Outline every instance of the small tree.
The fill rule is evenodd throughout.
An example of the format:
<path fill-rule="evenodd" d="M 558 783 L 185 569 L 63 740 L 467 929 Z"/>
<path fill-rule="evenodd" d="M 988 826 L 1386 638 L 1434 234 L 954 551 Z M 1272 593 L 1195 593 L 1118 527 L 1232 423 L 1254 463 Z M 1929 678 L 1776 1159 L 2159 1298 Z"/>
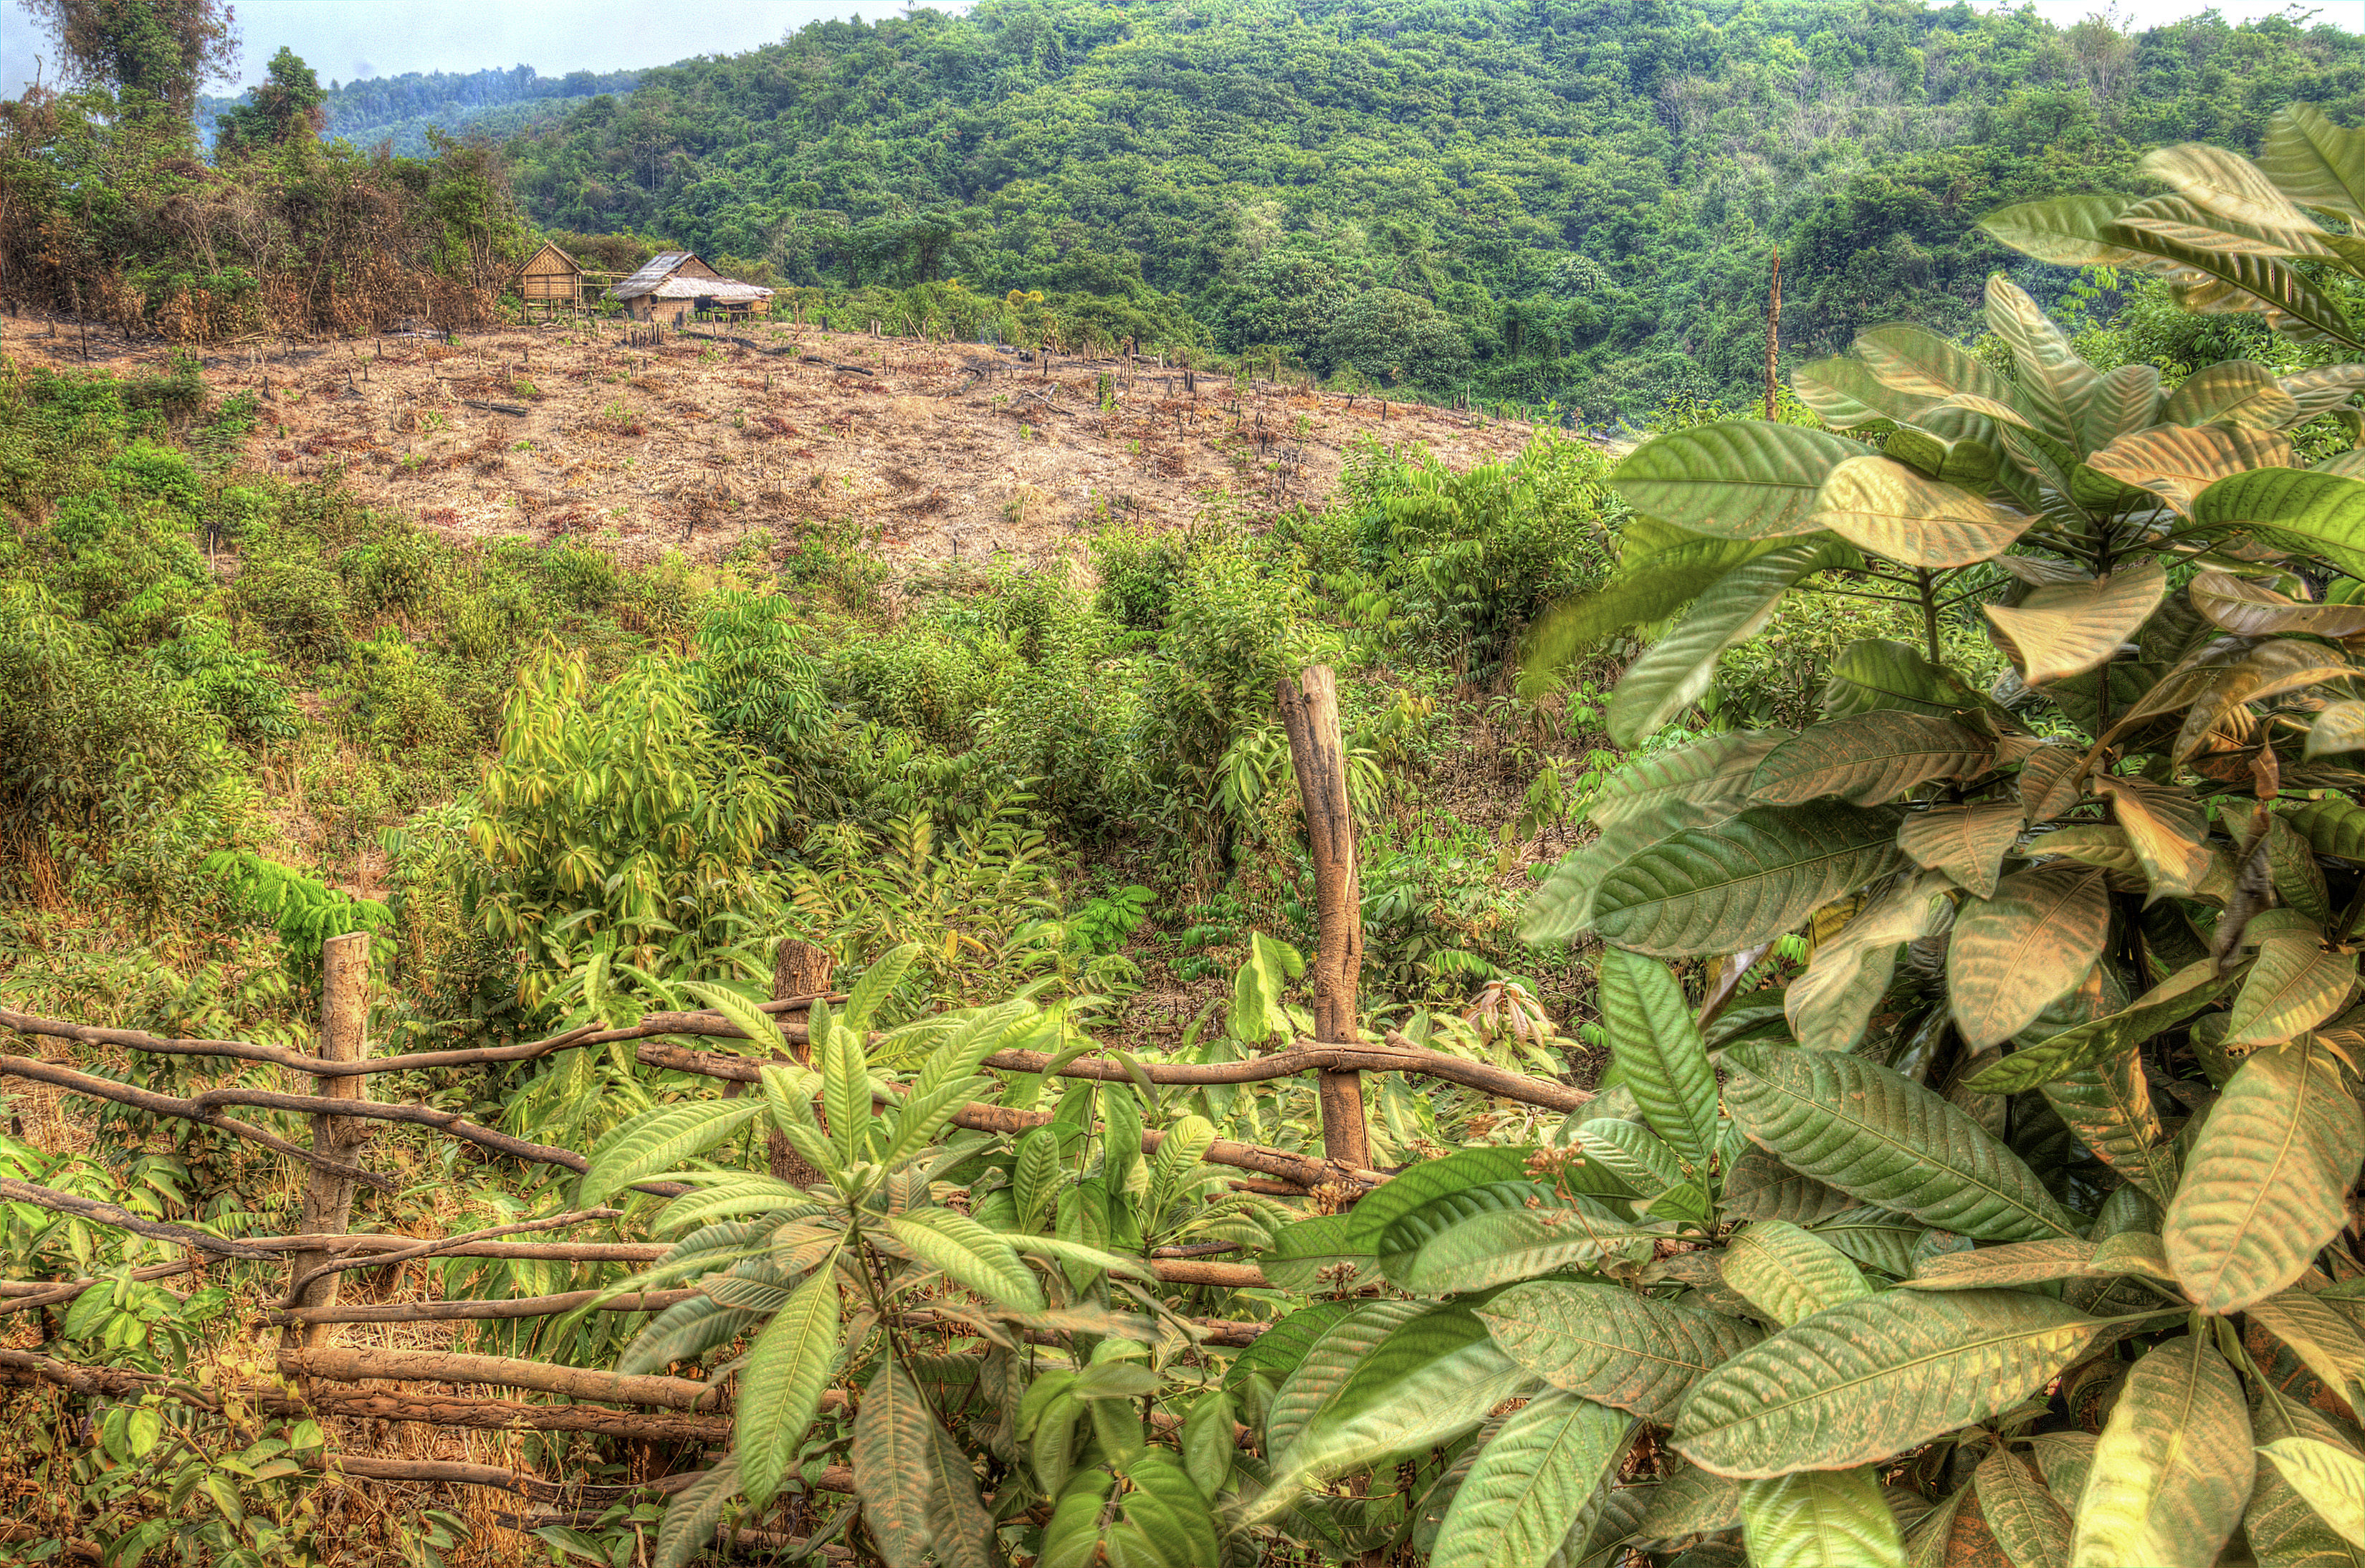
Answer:
<path fill-rule="evenodd" d="M 193 116 L 196 95 L 207 83 L 232 80 L 240 50 L 231 8 L 214 0 L 23 0 L 28 11 L 47 27 L 61 50 L 67 68 L 84 80 L 155 97 L 185 120 Z"/>
<path fill-rule="evenodd" d="M 318 136 L 326 126 L 326 116 L 320 106 L 326 97 L 312 69 L 284 45 L 270 61 L 265 82 L 252 90 L 251 103 L 233 106 L 217 118 L 217 155 L 225 160 L 301 139 Z"/>

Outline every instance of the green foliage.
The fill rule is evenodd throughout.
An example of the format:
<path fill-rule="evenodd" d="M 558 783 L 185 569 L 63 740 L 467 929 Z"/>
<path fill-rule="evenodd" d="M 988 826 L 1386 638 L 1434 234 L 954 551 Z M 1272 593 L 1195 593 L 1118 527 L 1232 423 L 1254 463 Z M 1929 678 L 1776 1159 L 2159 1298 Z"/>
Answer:
<path fill-rule="evenodd" d="M 470 873 L 467 895 L 483 930 L 522 951 L 517 998 L 530 1007 L 543 1001 L 584 955 L 597 952 L 648 973 L 674 973 L 734 944 L 747 926 L 761 928 L 780 907 L 776 885 L 758 855 L 784 802 L 776 769 L 759 752 L 713 732 L 700 711 L 689 672 L 668 660 L 636 660 L 593 699 L 584 659 L 551 646 L 535 654 L 520 674 L 504 709 L 499 759 L 488 772 L 469 835 L 481 861 Z"/>

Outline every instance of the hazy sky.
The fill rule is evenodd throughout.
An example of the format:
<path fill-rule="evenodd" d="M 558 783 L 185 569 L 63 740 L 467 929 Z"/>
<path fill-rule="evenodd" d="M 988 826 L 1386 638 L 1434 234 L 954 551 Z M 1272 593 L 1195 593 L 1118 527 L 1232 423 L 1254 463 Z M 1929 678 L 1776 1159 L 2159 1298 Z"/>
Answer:
<path fill-rule="evenodd" d="M 465 71 L 528 63 L 545 75 L 660 64 L 695 54 L 740 52 L 822 17 L 891 15 L 902 6 L 858 0 L 709 0 L 682 11 L 614 12 L 615 17 L 661 17 L 661 27 L 611 26 L 570 0 L 240 0 L 235 6 L 244 42 L 245 80 L 258 80 L 270 56 L 284 43 L 312 65 L 323 82 L 437 70 Z M 0 0 L 0 95 L 15 95 L 35 73 L 35 56 L 46 52 L 49 43 L 15 0 Z M 2119 0 L 2114 9 L 2123 25 L 2150 26 L 2203 10 L 2202 0 Z M 2311 6 L 2321 22 L 2365 32 L 2365 0 L 2322 0 Z M 2105 7 L 2104 0 L 2034 0 L 2040 14 L 2065 25 Z M 2222 0 L 2216 8 L 2234 21 L 2284 10 L 2282 0 Z"/>

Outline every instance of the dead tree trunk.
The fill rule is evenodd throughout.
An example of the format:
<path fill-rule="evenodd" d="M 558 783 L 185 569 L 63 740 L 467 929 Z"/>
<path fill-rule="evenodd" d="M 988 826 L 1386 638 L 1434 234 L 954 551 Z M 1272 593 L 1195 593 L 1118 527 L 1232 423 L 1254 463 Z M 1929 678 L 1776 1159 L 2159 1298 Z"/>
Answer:
<path fill-rule="evenodd" d="M 1770 422 L 1776 419 L 1778 340 L 1782 305 L 1779 250 L 1773 252 L 1765 369 L 1764 418 Z"/>
<path fill-rule="evenodd" d="M 323 995 L 319 1058 L 325 1061 L 359 1061 L 368 1058 L 366 1022 L 370 935 L 364 932 L 328 939 L 323 946 Z M 308 1172 L 301 1207 L 303 1233 L 309 1235 L 342 1234 L 347 1230 L 356 1190 L 354 1181 L 314 1165 Z M 368 1137 L 368 1121 L 319 1114 L 311 1117 L 313 1150 L 351 1166 L 356 1163 Z M 364 1099 L 366 1081 L 358 1075 L 315 1077 L 315 1093 L 329 1099 Z M 311 1282 L 298 1305 L 316 1307 L 334 1305 L 340 1276 L 331 1272 Z M 290 1346 L 317 1344 L 328 1333 L 325 1325 L 289 1326 L 286 1338 Z M 326 1252 L 292 1254 L 289 1262 L 291 1282 L 329 1260 Z"/>
<path fill-rule="evenodd" d="M 1360 919 L 1360 884 L 1335 683 L 1331 669 L 1318 666 L 1279 682 L 1280 714 L 1290 742 L 1316 874 L 1318 945 L 1313 963 L 1317 1040 L 1325 1044 L 1352 1045 L 1358 1041 L 1358 990 L 1362 945 Z M 1361 1073 L 1323 1070 L 1317 1076 L 1326 1158 L 1337 1163 L 1362 1170 L 1370 1163 Z"/>
<path fill-rule="evenodd" d="M 827 949 L 794 937 L 782 938 L 778 947 L 771 993 L 774 1000 L 826 994 L 835 960 Z M 794 1148 L 776 1127 L 768 1130 L 768 1153 L 771 1175 L 800 1187 L 811 1187 L 823 1178 Z M 799 1063 L 811 1068 L 812 1047 L 809 1039 L 794 1046 Z M 786 1061 L 789 1058 L 776 1048 L 772 1053 L 774 1059 Z"/>

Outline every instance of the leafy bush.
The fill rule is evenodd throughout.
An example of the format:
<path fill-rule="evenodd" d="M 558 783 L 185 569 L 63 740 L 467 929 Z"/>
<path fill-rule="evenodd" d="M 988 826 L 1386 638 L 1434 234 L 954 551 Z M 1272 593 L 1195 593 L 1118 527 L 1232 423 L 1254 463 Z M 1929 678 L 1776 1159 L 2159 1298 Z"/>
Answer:
<path fill-rule="evenodd" d="M 469 837 L 482 861 L 468 872 L 467 896 L 482 929 L 521 950 L 517 1000 L 536 1006 L 590 954 L 653 976 L 724 963 L 745 927 L 763 929 L 779 908 L 777 889 L 760 863 L 760 849 L 785 804 L 777 769 L 759 751 L 716 733 L 699 710 L 692 678 L 680 664 L 656 656 L 636 660 L 594 699 L 585 660 L 551 644 L 538 650 L 521 670 L 503 715 L 499 759 L 487 773 Z"/>
<path fill-rule="evenodd" d="M 2365 555 L 2337 519 L 2365 498 L 2344 456 L 2302 470 L 2286 431 L 2365 389 L 2365 366 L 2277 375 L 2242 362 L 2208 367 L 2169 394 L 2148 364 L 2097 375 L 2024 293 L 1994 278 L 1987 319 L 2012 353 L 2010 376 L 1926 332 L 1884 327 L 1793 383 L 1831 424 L 1877 436 L 1883 450 L 1795 426 L 1734 420 L 1658 437 L 1614 476 L 1637 514 L 1619 615 L 1689 612 L 1627 672 L 1609 707 L 1613 734 L 1634 742 L 1701 694 L 1714 654 L 1759 625 L 1787 593 L 1833 574 L 1923 608 L 1929 645 L 1857 644 L 1832 670 L 1821 721 L 1799 733 L 1737 732 L 1653 756 L 1610 778 L 1591 806 L 1602 836 L 1559 866 L 1527 913 L 1530 939 L 1607 942 L 1601 1001 L 1619 1086 L 1564 1143 L 1487 1174 L 1474 1150 L 1362 1204 L 1351 1222 L 1395 1283 L 1423 1294 L 1474 1293 L 1575 1264 L 1588 1272 L 1423 1309 L 1352 1362 L 1340 1419 L 1317 1416 L 1280 1465 L 1307 1484 L 1366 1461 L 1350 1432 L 1434 1444 L 1485 1419 L 1439 1379 L 1458 1354 L 1464 1384 L 1554 1390 L 1493 1430 L 1442 1513 L 1440 1556 L 1473 1527 L 1552 1540 L 1582 1518 L 1603 1544 L 1659 1539 L 1679 1498 L 1687 1533 L 1739 1527 L 1750 1561 L 1901 1561 L 1984 1528 L 2005 1547 L 2080 1563 L 2212 1563 L 2238 1530 L 2259 1561 L 2286 1561 L 2345 1529 L 2335 1476 L 2365 1474 L 2353 1438 L 2319 1412 L 2353 1378 L 2359 1322 L 2333 1281 L 2364 1271 L 2344 1236 L 2365 1129 L 2342 1012 L 2358 983 L 2355 772 L 2348 605 L 2311 599 L 2309 579 L 2365 575 Z M 2268 285 L 2254 236 L 2266 218 L 2306 233 L 2252 165 L 2183 148 L 2149 167 L 2212 172 L 2121 221 L 2123 249 Z M 1754 958 L 1804 922 L 1815 939 L 1803 973 L 1730 1002 L 1704 1040 L 1664 959 Z M 2263 166 L 2306 170 L 2305 199 L 2365 214 L 2365 193 L 2325 169 L 2365 168 L 2365 139 L 2287 110 Z M 1967 584 L 2030 696 L 2006 708 L 1945 665 L 1936 623 L 1955 587 Z M 1594 1502 L 1637 1417 L 1667 1425 L 1676 1463 L 1648 1497 Z M 2246 228 L 2214 251 L 2191 236 L 2232 189 Z M 1653 1393 L 1638 1351 L 1692 1345 L 1693 1365 Z M 1531 1193 L 1518 1208 L 1463 1219 L 1492 1181 Z M 1572 1453 L 1571 1485 L 1507 1484 Z M 2025 210 L 1990 226 L 2049 246 Z M 1911 1492 L 1907 1534 L 1883 1482 Z M 2053 210 L 2072 230 L 2103 202 Z"/>

